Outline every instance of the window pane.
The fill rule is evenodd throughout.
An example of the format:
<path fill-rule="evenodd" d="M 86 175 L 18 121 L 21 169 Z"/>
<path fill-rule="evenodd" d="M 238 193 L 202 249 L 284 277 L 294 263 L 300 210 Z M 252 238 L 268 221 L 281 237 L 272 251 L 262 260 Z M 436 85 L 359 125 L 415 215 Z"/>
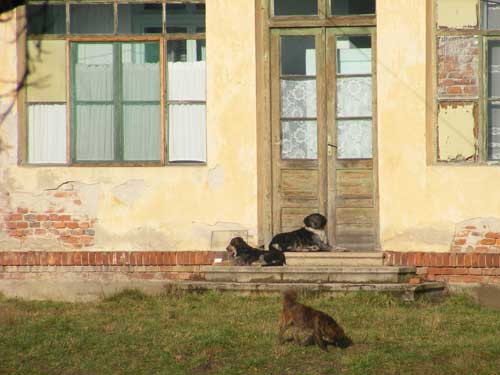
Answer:
<path fill-rule="evenodd" d="M 274 0 L 274 16 L 295 15 L 318 15 L 318 4 L 317 0 Z"/>
<path fill-rule="evenodd" d="M 113 4 L 70 4 L 70 32 L 76 34 L 109 34 L 113 33 L 114 26 L 113 8 Z"/>
<path fill-rule="evenodd" d="M 371 36 L 343 36 L 341 37 L 337 37 L 336 41 L 337 47 L 337 74 L 370 74 L 372 71 L 372 61 L 371 40 Z"/>
<path fill-rule="evenodd" d="M 372 77 L 363 77 L 341 78 L 340 76 L 337 80 L 337 117 L 368 117 L 372 115 Z"/>
<path fill-rule="evenodd" d="M 27 89 L 27 97 L 29 102 L 66 102 L 66 86 L 67 82 L 66 71 L 66 40 L 44 40 L 40 42 L 33 40 L 28 40 L 27 44 L 29 71 Z"/>
<path fill-rule="evenodd" d="M 488 57 L 489 83 L 488 81 L 489 89 L 489 97 L 500 97 L 500 41 L 490 41 L 488 44 Z"/>
<path fill-rule="evenodd" d="M 308 75 L 312 76 L 316 75 L 316 61 L 315 40 L 315 36 L 285 36 L 281 38 L 281 69 L 282 75 Z"/>
<path fill-rule="evenodd" d="M 316 79 L 311 79 L 289 80 L 281 79 L 281 116 L 286 118 L 315 117 L 317 112 L 316 105 Z"/>
<path fill-rule="evenodd" d="M 206 70 L 204 41 L 196 40 L 183 40 L 181 41 L 169 41 L 167 45 L 168 61 L 168 100 L 186 100 L 206 101 Z"/>
<path fill-rule="evenodd" d="M 28 163 L 66 163 L 66 104 L 30 104 L 28 108 Z"/>
<path fill-rule="evenodd" d="M 166 27 L 167 33 L 194 33 L 199 32 L 198 29 L 205 28 L 205 4 L 166 4 Z"/>
<path fill-rule="evenodd" d="M 316 121 L 282 121 L 282 159 L 317 159 L 317 125 Z"/>
<path fill-rule="evenodd" d="M 376 2 L 375 0 L 331 0 L 331 15 L 352 15 L 371 14 L 375 14 Z"/>
<path fill-rule="evenodd" d="M 133 34 L 162 33 L 162 4 L 156 4 L 146 3 L 144 4 L 118 4 L 118 33 Z"/>
<path fill-rule="evenodd" d="M 58 5 L 52 5 L 45 4 L 41 5 L 27 5 L 28 29 L 29 34 L 66 34 L 66 21 L 65 6 L 64 4 Z"/>
<path fill-rule="evenodd" d="M 121 43 L 123 103 L 123 116 L 124 146 L 123 155 L 125 161 L 160 161 L 160 108 L 160 85 L 159 42 L 145 42 Z"/>
<path fill-rule="evenodd" d="M 123 110 L 124 142 L 124 160 L 129 161 L 160 161 L 160 103 L 157 104 L 124 104 Z"/>
<path fill-rule="evenodd" d="M 481 23 L 483 29 L 500 29 L 500 3 L 492 1 L 482 1 L 482 13 L 481 11 L 482 17 Z"/>
<path fill-rule="evenodd" d="M 169 146 L 168 144 L 169 158 L 170 162 L 206 162 L 206 104 L 170 104 L 168 114 Z"/>
<path fill-rule="evenodd" d="M 114 106 L 106 104 L 102 105 L 96 104 L 76 104 L 76 115 L 73 120 L 76 120 L 76 159 L 79 161 L 112 161 L 114 158 L 114 137 Z"/>
<path fill-rule="evenodd" d="M 488 128 L 488 160 L 500 160 L 500 103 L 490 103 L 489 106 L 488 117 L 489 121 Z"/>
<path fill-rule="evenodd" d="M 337 159 L 349 159 L 372 158 L 372 120 L 339 120 L 337 123 L 337 144 L 338 149 Z"/>

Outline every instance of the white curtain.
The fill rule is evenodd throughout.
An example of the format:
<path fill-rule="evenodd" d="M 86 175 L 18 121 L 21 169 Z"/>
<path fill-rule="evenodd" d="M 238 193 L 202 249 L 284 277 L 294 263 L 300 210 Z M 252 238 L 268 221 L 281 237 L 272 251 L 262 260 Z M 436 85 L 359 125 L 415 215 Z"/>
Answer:
<path fill-rule="evenodd" d="M 28 163 L 66 163 L 66 104 L 30 104 L 28 108 Z"/>
<path fill-rule="evenodd" d="M 77 141 L 76 146 L 76 154 L 77 160 L 84 161 L 106 161 L 114 159 L 114 125 L 113 121 L 114 115 L 114 106 L 107 104 L 85 104 L 76 106 L 76 112 L 77 132 L 76 137 Z"/>
<path fill-rule="evenodd" d="M 206 66 L 205 61 L 197 61 L 195 62 L 182 62 L 168 63 L 168 100 L 170 101 L 168 115 L 168 124 L 169 140 L 168 147 L 169 161 L 187 161 L 206 162 L 206 103 L 180 104 L 172 103 L 171 101 L 206 101 Z"/>
<path fill-rule="evenodd" d="M 160 161 L 160 105 L 142 105 L 128 104 L 124 106 L 123 118 L 124 124 L 124 160 L 147 161 Z"/>
<path fill-rule="evenodd" d="M 174 162 L 177 161 L 191 161 L 202 162 L 206 161 L 206 104 L 170 104 L 168 113 L 169 119 L 169 160 Z"/>
<path fill-rule="evenodd" d="M 205 61 L 197 61 L 193 62 L 168 62 L 168 100 L 191 100 L 206 101 L 206 65 Z"/>

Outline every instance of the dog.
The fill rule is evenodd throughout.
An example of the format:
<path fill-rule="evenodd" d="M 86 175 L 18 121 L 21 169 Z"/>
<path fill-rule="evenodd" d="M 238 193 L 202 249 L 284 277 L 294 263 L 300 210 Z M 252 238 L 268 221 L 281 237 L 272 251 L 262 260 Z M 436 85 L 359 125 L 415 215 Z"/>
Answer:
<path fill-rule="evenodd" d="M 282 233 L 275 235 L 272 239 L 269 245 L 269 249 L 274 249 L 285 252 L 302 251 L 308 252 L 313 251 L 330 251 L 334 249 L 326 243 L 325 227 L 328 220 L 323 215 L 316 213 L 304 217 L 304 227 L 295 231 Z"/>
<path fill-rule="evenodd" d="M 306 340 L 299 340 L 296 334 L 292 340 L 297 341 L 302 345 L 317 344 L 323 351 L 328 351 L 327 346 L 329 344 L 345 349 L 353 344 L 352 340 L 346 335 L 342 327 L 331 317 L 325 313 L 297 302 L 297 293 L 293 290 L 288 290 L 283 293 L 283 308 L 279 320 L 279 342 L 281 345 L 285 341 L 284 336 L 287 329 L 292 327 L 299 331 L 306 333 Z"/>
<path fill-rule="evenodd" d="M 282 252 L 275 250 L 266 251 L 254 248 L 250 246 L 240 237 L 235 237 L 230 242 L 226 249 L 233 259 L 233 265 L 251 265 L 255 263 L 260 264 L 263 266 L 283 266 L 286 262 L 284 254 Z"/>

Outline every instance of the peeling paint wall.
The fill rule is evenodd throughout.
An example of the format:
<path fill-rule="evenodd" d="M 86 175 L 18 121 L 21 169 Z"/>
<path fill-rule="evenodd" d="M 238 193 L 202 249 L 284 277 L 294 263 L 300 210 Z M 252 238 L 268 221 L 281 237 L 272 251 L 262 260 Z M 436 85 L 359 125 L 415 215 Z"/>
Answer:
<path fill-rule="evenodd" d="M 0 207 L 1 213 L 0 250 L 11 250 L 44 246 L 64 249 L 78 247 L 106 250 L 211 250 L 213 231 L 243 231 L 251 242 L 256 241 L 257 215 L 256 115 L 255 19 L 254 2 L 248 1 L 215 0 L 207 2 L 206 13 L 207 60 L 207 166 L 174 166 L 139 168 L 133 167 L 21 167 L 17 165 L 17 114 L 15 109 L 0 127 L 0 138 L 6 142 L 0 151 Z M 5 79 L 12 79 L 16 73 L 15 22 L 0 23 L 0 94 L 7 89 Z M 52 228 L 65 232 L 35 235 L 37 227 L 30 227 L 32 215 L 58 215 L 56 220 L 45 220 L 65 228 Z M 66 242 L 62 239 L 68 230 L 71 236 L 89 229 L 93 240 Z M 87 220 L 92 228 L 70 228 L 75 218 Z M 70 195 L 55 197 L 59 193 L 68 194 L 67 187 L 71 186 Z M 8 100 L 1 98 L 0 107 L 5 107 Z"/>
<path fill-rule="evenodd" d="M 438 160 L 443 161 L 457 161 L 474 160 L 476 157 L 477 143 L 475 133 L 475 125 L 477 121 L 477 105 L 474 103 L 441 103 L 438 109 L 438 120 L 437 124 L 438 140 Z"/>
<path fill-rule="evenodd" d="M 381 243 L 383 250 L 449 251 L 455 232 L 455 225 L 469 219 L 485 217 L 500 218 L 500 202 L 497 198 L 497 187 L 500 183 L 499 166 L 426 165 L 426 109 L 435 98 L 426 96 L 426 59 L 430 57 L 426 48 L 426 0 L 377 0 L 377 65 L 379 180 Z"/>
<path fill-rule="evenodd" d="M 439 28 L 461 28 L 459 29 L 473 28 L 478 26 L 478 0 L 437 0 L 437 23 Z"/>

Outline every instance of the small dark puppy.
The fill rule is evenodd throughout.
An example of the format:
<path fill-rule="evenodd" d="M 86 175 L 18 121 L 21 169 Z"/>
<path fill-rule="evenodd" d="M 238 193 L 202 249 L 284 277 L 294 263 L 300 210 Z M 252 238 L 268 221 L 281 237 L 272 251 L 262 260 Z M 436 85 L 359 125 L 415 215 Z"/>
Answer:
<path fill-rule="evenodd" d="M 250 265 L 253 263 L 258 263 L 264 266 L 282 266 L 286 263 L 284 254 L 282 252 L 275 250 L 266 251 L 254 248 L 250 246 L 240 237 L 235 237 L 230 242 L 226 249 L 234 259 L 233 265 Z"/>
<path fill-rule="evenodd" d="M 292 340 L 298 341 L 302 345 L 317 344 L 322 350 L 327 351 L 327 343 L 342 348 L 346 348 L 353 344 L 352 340 L 346 335 L 342 327 L 331 317 L 325 313 L 304 305 L 297 302 L 297 293 L 291 289 L 283 293 L 283 309 L 279 319 L 279 343 L 281 344 L 285 341 L 284 334 L 289 327 L 293 327 L 307 334 L 306 340 L 298 340 L 296 335 Z"/>
<path fill-rule="evenodd" d="M 311 251 L 328 251 L 333 250 L 332 247 L 325 243 L 326 238 L 325 231 L 327 220 L 323 215 L 316 213 L 307 216 L 304 220 L 305 227 L 291 232 L 280 233 L 274 236 L 269 245 L 269 249 L 274 249 L 282 251 L 302 251 L 306 252 Z"/>

